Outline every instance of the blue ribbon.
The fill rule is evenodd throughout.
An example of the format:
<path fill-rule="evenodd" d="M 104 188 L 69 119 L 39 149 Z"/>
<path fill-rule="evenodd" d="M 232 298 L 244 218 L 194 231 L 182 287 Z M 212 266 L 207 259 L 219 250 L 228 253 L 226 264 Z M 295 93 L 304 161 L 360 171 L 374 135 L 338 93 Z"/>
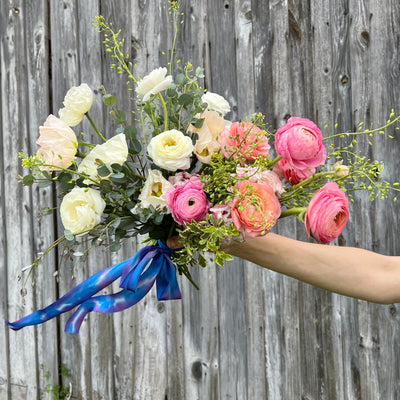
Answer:
<path fill-rule="evenodd" d="M 94 311 L 105 313 L 111 313 L 121 311 L 132 306 L 138 302 L 148 293 L 152 286 L 156 283 L 157 295 L 158 300 L 182 299 L 176 276 L 176 266 L 172 263 L 170 255 L 174 251 L 159 241 L 157 246 L 148 246 L 138 251 L 133 257 L 113 266 L 107 268 L 93 275 L 52 304 L 45 308 L 37 311 L 13 323 L 5 321 L 7 326 L 14 330 L 18 330 L 26 326 L 39 324 L 47 321 L 80 305 L 67 321 L 65 331 L 71 333 L 78 333 L 84 318 L 89 312 Z M 121 291 L 114 294 L 93 296 L 121 276 L 120 285 Z"/>

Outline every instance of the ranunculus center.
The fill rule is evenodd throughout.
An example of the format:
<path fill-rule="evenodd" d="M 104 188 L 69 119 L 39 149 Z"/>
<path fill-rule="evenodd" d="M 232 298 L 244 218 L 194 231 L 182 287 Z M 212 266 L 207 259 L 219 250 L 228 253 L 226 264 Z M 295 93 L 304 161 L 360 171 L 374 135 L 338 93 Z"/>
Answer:
<path fill-rule="evenodd" d="M 171 139 L 166 142 L 166 146 L 170 147 L 178 145 L 177 144 L 177 142 L 173 139 Z"/>
<path fill-rule="evenodd" d="M 195 205 L 195 200 L 190 199 L 188 202 L 188 205 L 191 206 Z"/>
<path fill-rule="evenodd" d="M 294 140 L 288 141 L 288 145 L 292 158 L 300 160 L 303 159 L 308 159 L 314 157 L 317 152 L 319 151 L 319 147 L 317 139 L 313 133 L 303 128 L 298 128 L 294 134 L 293 137 Z"/>

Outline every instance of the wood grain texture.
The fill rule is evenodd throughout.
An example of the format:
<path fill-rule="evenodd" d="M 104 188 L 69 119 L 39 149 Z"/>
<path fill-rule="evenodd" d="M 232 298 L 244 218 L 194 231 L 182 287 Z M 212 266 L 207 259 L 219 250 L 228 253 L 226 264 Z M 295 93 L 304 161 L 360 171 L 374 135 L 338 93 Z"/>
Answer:
<path fill-rule="evenodd" d="M 237 259 L 222 269 L 210 263 L 209 268 L 192 270 L 200 291 L 181 278 L 182 301 L 157 302 L 154 291 L 132 309 L 114 315 L 92 314 L 86 318 L 78 337 L 63 332 L 68 315 L 40 326 L 14 331 L 0 328 L 0 399 L 41 399 L 46 383 L 40 365 L 50 372 L 50 383 L 73 384 L 73 399 L 153 399 L 157 400 L 228 399 L 308 399 L 397 399 L 400 388 L 400 324 L 397 305 L 378 305 L 335 295 Z M 134 93 L 126 91 L 126 79 L 109 70 L 112 60 L 101 45 L 102 38 L 92 26 L 93 18 L 100 13 L 126 36 L 127 51 L 132 51 L 138 77 L 167 62 L 173 34 L 167 1 L 161 0 L 89 0 L 9 0 L 0 2 L 0 169 L 0 261 L 0 319 L 17 319 L 36 308 L 42 308 L 98 270 L 133 255 L 141 241 L 126 243 L 118 255 L 102 251 L 91 253 L 87 263 L 64 262 L 58 280 L 54 277 L 60 253 L 54 253 L 39 266 L 35 287 L 29 287 L 24 305 L 19 292 L 23 284 L 16 279 L 23 267 L 62 233 L 61 222 L 51 217 L 35 219 L 41 208 L 58 205 L 57 194 L 50 189 L 24 188 L 15 181 L 15 176 L 23 173 L 17 155 L 19 151 L 35 152 L 38 129 L 49 113 L 57 114 L 68 88 L 86 81 L 95 92 L 91 114 L 106 137 L 112 137 L 116 129 L 101 101 L 100 84 L 118 97 L 118 105 L 134 122 Z M 396 0 L 377 2 L 370 0 L 277 0 L 255 1 L 246 0 L 181 1 L 184 22 L 177 37 L 177 58 L 206 68 L 205 88 L 223 95 L 231 104 L 230 120 L 239 120 L 254 112 L 262 112 L 273 130 L 295 115 L 313 119 L 327 135 L 337 122 L 337 132 L 356 128 L 360 122 L 384 124 L 392 107 L 400 111 L 400 3 Z M 391 201 L 370 203 L 367 196 L 356 194 L 351 211 L 351 219 L 341 237 L 333 245 L 348 245 L 368 248 L 386 254 L 400 254 L 398 235 L 399 207 Z M 400 166 L 398 133 L 395 139 L 373 138 L 373 149 L 368 144 L 370 138 L 361 138 L 354 149 L 385 161 L 384 178 L 395 181 Z M 303 227 L 295 221 L 279 221 L 276 232 L 307 241 Z M 81 123 L 75 131 L 92 140 L 98 140 L 88 122 Z M 60 362 L 71 370 L 71 378 L 57 376 Z M 103 293 L 118 290 L 117 283 Z"/>

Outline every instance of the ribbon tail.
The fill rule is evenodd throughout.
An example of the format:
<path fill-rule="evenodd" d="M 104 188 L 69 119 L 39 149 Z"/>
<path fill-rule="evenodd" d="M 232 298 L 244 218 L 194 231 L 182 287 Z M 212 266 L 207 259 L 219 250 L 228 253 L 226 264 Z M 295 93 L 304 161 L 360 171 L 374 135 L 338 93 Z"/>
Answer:
<path fill-rule="evenodd" d="M 132 306 L 140 301 L 150 290 L 153 285 L 162 265 L 153 260 L 149 267 L 140 278 L 135 291 L 127 290 L 122 290 L 116 294 L 104 295 L 93 297 L 83 302 L 79 308 L 74 312 L 68 320 L 65 327 L 65 332 L 77 334 L 84 319 L 87 314 L 92 311 L 103 313 L 110 313 L 122 311 Z"/>
<path fill-rule="evenodd" d="M 153 258 L 157 252 L 157 250 L 153 250 L 149 249 L 141 254 L 142 258 L 136 260 L 135 264 L 128 270 L 126 266 L 121 277 L 120 287 L 127 290 L 136 291 L 137 285 L 142 273 L 145 268 Z"/>
<path fill-rule="evenodd" d="M 163 300 L 180 299 L 182 298 L 177 279 L 176 274 L 176 266 L 174 265 L 168 255 L 162 254 L 163 259 L 162 261 L 163 265 L 156 279 L 157 295 L 158 300 Z"/>
<path fill-rule="evenodd" d="M 18 330 L 26 326 L 39 324 L 47 321 L 57 316 L 74 308 L 78 305 L 85 301 L 120 277 L 123 270 L 126 266 L 131 266 L 134 260 L 134 256 L 120 263 L 100 271 L 81 283 L 58 300 L 45 308 L 37 311 L 24 317 L 19 320 L 12 323 L 5 321 L 6 325 L 13 330 Z"/>

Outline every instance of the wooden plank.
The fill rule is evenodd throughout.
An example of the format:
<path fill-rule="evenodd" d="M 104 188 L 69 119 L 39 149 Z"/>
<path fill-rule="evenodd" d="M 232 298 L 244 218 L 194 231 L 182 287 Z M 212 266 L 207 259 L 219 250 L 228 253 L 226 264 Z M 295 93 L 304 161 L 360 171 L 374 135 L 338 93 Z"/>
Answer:
<path fill-rule="evenodd" d="M 78 26 L 79 73 L 80 83 L 87 83 L 94 93 L 93 105 L 89 114 L 96 125 L 107 138 L 113 137 L 113 133 L 104 124 L 105 118 L 104 113 L 109 112 L 104 108 L 100 87 L 103 83 L 102 68 L 93 68 L 101 63 L 102 45 L 103 38 L 93 26 L 95 16 L 100 14 L 100 2 L 96 0 L 77 2 Z M 90 355 L 92 376 L 91 381 L 91 395 L 93 399 L 113 398 L 115 389 L 113 376 L 114 352 L 113 345 L 113 334 L 112 315 L 100 313 L 90 313 Z M 88 277 L 113 264 L 108 250 L 103 248 L 88 252 L 88 263 L 79 264 L 79 268 L 85 269 Z M 103 143 L 86 118 L 81 122 L 82 130 L 85 134 L 85 140 L 89 139 L 90 143 Z M 107 287 L 100 293 L 107 294 L 112 292 L 112 287 Z M 104 375 L 110 378 L 104 380 Z M 126 13 L 121 13 L 126 18 Z"/>
<path fill-rule="evenodd" d="M 396 38 L 398 34 L 398 24 L 392 16 L 399 15 L 399 8 L 397 3 L 393 3 L 384 8 L 380 8 L 372 2 L 368 2 L 365 7 L 366 21 L 366 29 L 356 32 L 358 40 L 364 42 L 368 39 L 366 49 L 368 60 L 368 75 L 370 79 L 366 80 L 366 85 L 370 94 L 368 114 L 372 121 L 384 122 L 391 107 L 399 108 L 399 99 L 395 97 L 398 93 L 398 61 L 394 61 L 399 53 L 399 47 Z M 359 308 L 360 334 L 360 363 L 361 371 L 360 378 L 363 383 L 361 390 L 361 396 L 372 396 L 391 399 L 395 398 L 399 388 L 399 370 L 388 365 L 397 365 L 398 354 L 393 347 L 399 327 L 396 307 L 380 306 L 361 302 Z M 399 207 L 386 202 L 377 201 L 369 206 L 370 224 L 367 218 L 363 220 L 363 224 L 371 226 L 371 238 L 367 242 L 375 251 L 386 254 L 398 254 L 398 240 L 393 241 L 397 236 L 397 230 L 394 225 L 398 219 Z M 387 167 L 384 176 L 391 180 L 396 177 L 398 160 L 398 141 L 386 140 L 383 144 L 381 137 L 372 140 L 374 146 L 371 153 L 374 158 L 383 159 Z M 391 221 L 391 224 L 382 224 L 382 220 Z"/>
<path fill-rule="evenodd" d="M 235 399 L 246 399 L 248 383 L 246 372 L 247 366 L 247 342 L 244 275 L 244 262 L 238 259 L 233 262 L 229 263 L 226 268 L 217 270 L 218 305 L 219 323 L 219 342 L 220 396 Z M 210 85 L 208 89 L 221 95 L 227 99 L 231 106 L 232 111 L 229 118 L 233 121 L 238 120 L 238 89 L 236 79 L 231 78 L 237 75 L 235 41 L 235 1 L 220 2 L 216 7 L 215 2 L 208 2 L 208 8 L 212 7 L 213 11 L 209 16 L 210 64 Z"/>
<path fill-rule="evenodd" d="M 25 8 L 26 16 L 26 48 L 28 76 L 28 97 L 29 105 L 36 105 L 27 107 L 28 123 L 28 150 L 31 155 L 39 146 L 35 143 L 39 135 L 39 129 L 49 114 L 50 85 L 49 62 L 49 48 L 47 31 L 48 17 L 48 10 L 46 2 L 39 2 L 35 4 L 27 2 Z M 44 388 L 49 384 L 55 385 L 59 383 L 58 365 L 59 367 L 57 320 L 52 320 L 45 324 L 35 327 L 37 334 L 36 338 L 37 354 L 36 372 L 39 377 L 39 392 L 44 394 Z M 32 187 L 32 204 L 31 208 L 32 224 L 32 238 L 33 250 L 32 259 L 39 253 L 44 251 L 55 239 L 52 216 L 46 216 L 40 219 L 37 218 L 43 207 L 54 207 L 53 200 L 53 191 L 51 186 L 43 189 L 36 187 Z M 36 282 L 35 291 L 36 299 L 35 308 L 41 308 L 48 303 L 48 299 L 56 298 L 56 283 L 54 275 L 56 269 L 57 259 L 54 251 L 49 256 L 45 257 L 39 267 L 35 278 Z M 45 372 L 49 372 L 49 378 L 45 378 Z"/>
<path fill-rule="evenodd" d="M 58 111 L 62 106 L 62 102 L 67 91 L 72 87 L 80 84 L 79 36 L 78 5 L 75 0 L 68 0 L 61 2 L 52 0 L 50 4 L 50 21 L 57 21 L 50 24 L 51 46 L 51 54 L 52 87 L 52 107 L 54 115 L 58 115 Z M 87 318 L 80 331 L 79 335 L 66 334 L 63 329 L 70 314 L 59 317 L 60 329 L 60 349 L 61 361 L 71 372 L 71 379 L 73 383 L 73 394 L 79 398 L 92 398 L 92 385 L 93 375 L 91 357 L 90 318 Z M 89 273 L 82 268 L 78 268 L 74 280 L 73 262 L 64 259 L 60 273 L 59 292 L 59 298 L 89 276 Z M 63 234 L 63 227 L 59 217 L 56 228 L 58 236 Z M 78 126 L 73 130 L 77 133 L 82 126 Z"/>
<path fill-rule="evenodd" d="M 15 99 L 5 110 L 2 115 L 3 132 L 13 132 L 13 135 L 4 135 L 3 140 L 3 152 L 7 155 L 4 160 L 4 187 L 7 188 L 4 198 L 4 203 L 7 210 L 5 215 L 6 241 L 6 250 L 8 309 L 7 317 L 11 320 L 16 320 L 35 309 L 34 292 L 28 285 L 28 292 L 25 306 L 22 302 L 17 283 L 17 278 L 24 266 L 30 264 L 33 255 L 31 238 L 33 222 L 29 212 L 32 206 L 30 190 L 15 183 L 15 177 L 22 173 L 17 156 L 20 149 L 28 150 L 28 123 L 26 111 L 29 107 L 28 98 L 28 83 L 26 77 L 27 63 L 25 27 L 26 18 L 29 18 L 22 2 L 7 2 L 5 14 L 8 18 L 6 28 L 6 37 L 3 42 L 2 53 L 5 63 L 2 62 L 2 91 L 5 99 Z M 37 361 L 36 340 L 35 328 L 23 331 L 8 333 L 9 341 L 9 378 L 10 398 L 35 398 L 38 394 L 37 368 L 26 370 L 26 365 L 36 365 Z"/>
<path fill-rule="evenodd" d="M 8 3 L 2 1 L 0 5 L 0 99 L 0 165 L 1 171 L 5 171 L 5 161 L 7 154 L 5 147 L 5 136 L 3 126 L 3 121 L 8 105 L 3 99 L 8 99 L 6 88 L 8 85 L 6 78 L 6 72 L 9 61 L 8 52 L 8 43 L 10 39 L 7 35 L 8 20 L 9 16 L 8 9 Z M 8 272 L 7 261 L 7 236 L 6 225 L 7 205 L 5 194 L 6 192 L 4 174 L 0 174 L 0 219 L 1 223 L 0 234 L 0 251 L 3 256 L 0 260 L 0 320 L 9 319 L 8 312 L 8 293 L 7 276 Z M 9 332 L 8 328 L 3 324 L 0 333 L 0 397 L 9 400 L 10 393 Z"/>

